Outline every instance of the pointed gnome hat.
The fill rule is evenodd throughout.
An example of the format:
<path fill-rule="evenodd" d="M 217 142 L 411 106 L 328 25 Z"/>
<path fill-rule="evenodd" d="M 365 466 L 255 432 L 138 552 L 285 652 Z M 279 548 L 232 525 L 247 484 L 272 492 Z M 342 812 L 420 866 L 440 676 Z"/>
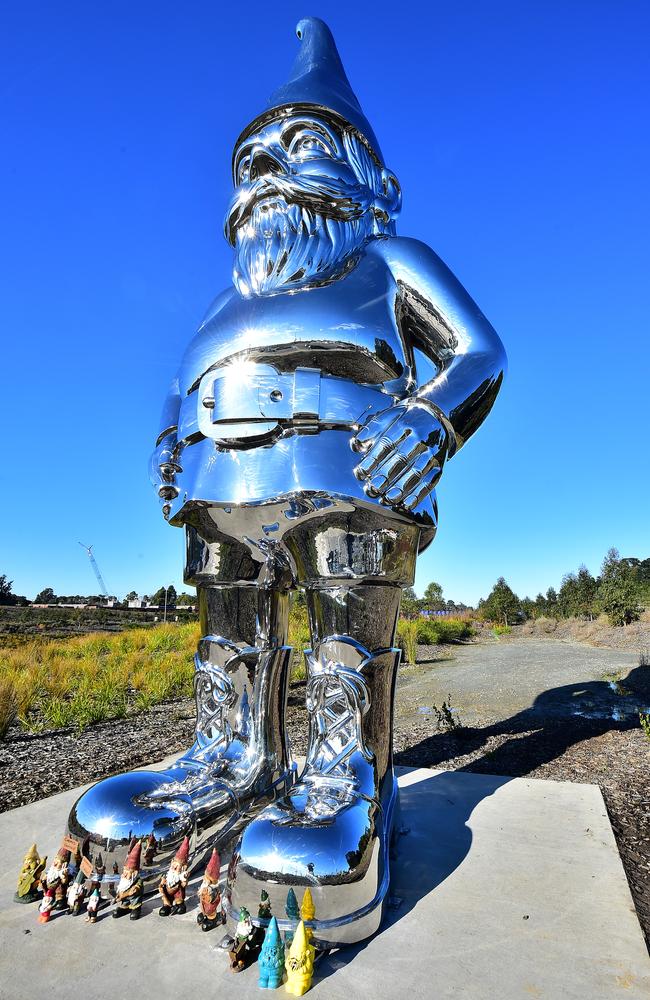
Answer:
<path fill-rule="evenodd" d="M 68 863 L 70 862 L 71 854 L 69 850 L 62 847 L 57 851 L 57 857 L 64 861 L 64 862 Z"/>
<path fill-rule="evenodd" d="M 267 949 L 273 948 L 279 946 L 281 943 L 281 937 L 277 920 L 274 916 L 272 916 L 265 933 L 264 944 Z"/>
<path fill-rule="evenodd" d="M 296 33 L 301 43 L 288 81 L 272 94 L 267 109 L 250 123 L 237 140 L 235 148 L 249 135 L 274 118 L 294 114 L 306 109 L 323 111 L 334 123 L 351 125 L 378 159 L 383 163 L 383 159 L 377 139 L 352 89 L 345 72 L 330 29 L 320 18 L 308 17 L 301 20 L 296 27 Z"/>
<path fill-rule="evenodd" d="M 141 866 L 141 844 L 138 840 L 135 845 L 130 850 L 124 865 L 127 869 L 139 871 Z"/>
<path fill-rule="evenodd" d="M 85 880 L 85 876 L 82 870 L 80 868 L 76 875 L 75 882 L 78 884 L 83 884 Z"/>
<path fill-rule="evenodd" d="M 188 837 L 185 836 L 175 855 L 175 860 L 186 866 L 189 859 L 189 854 L 190 846 Z"/>
<path fill-rule="evenodd" d="M 221 864 L 220 857 L 216 849 L 213 849 L 211 856 L 205 871 L 205 875 L 215 882 L 219 880 Z"/>
<path fill-rule="evenodd" d="M 301 920 L 298 924 L 290 948 L 290 956 L 296 958 L 308 949 L 308 944 L 304 922 Z"/>
<path fill-rule="evenodd" d="M 35 843 L 31 845 L 31 846 L 25 856 L 25 860 L 37 861 L 41 860 Z"/>

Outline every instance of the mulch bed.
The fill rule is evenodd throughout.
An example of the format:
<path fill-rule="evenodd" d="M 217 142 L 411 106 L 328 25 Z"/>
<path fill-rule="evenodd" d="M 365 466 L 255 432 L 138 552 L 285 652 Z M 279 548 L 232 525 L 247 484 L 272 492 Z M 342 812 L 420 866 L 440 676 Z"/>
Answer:
<path fill-rule="evenodd" d="M 541 719 L 513 725 L 512 720 L 450 732 L 439 732 L 435 719 L 423 718 L 421 722 L 395 723 L 395 763 L 402 765 L 570 781 L 598 783 L 602 791 L 642 927 L 650 944 L 650 745 L 639 726 L 609 720 L 569 719 Z M 193 703 L 186 702 L 156 707 L 143 715 L 96 725 L 81 732 L 73 728 L 31 735 L 14 726 L 0 746 L 0 811 L 11 809 L 111 774 L 143 765 L 188 748 L 192 741 L 194 724 Z M 294 755 L 304 754 L 307 736 L 303 684 L 293 685 L 289 706 L 288 723 Z"/>

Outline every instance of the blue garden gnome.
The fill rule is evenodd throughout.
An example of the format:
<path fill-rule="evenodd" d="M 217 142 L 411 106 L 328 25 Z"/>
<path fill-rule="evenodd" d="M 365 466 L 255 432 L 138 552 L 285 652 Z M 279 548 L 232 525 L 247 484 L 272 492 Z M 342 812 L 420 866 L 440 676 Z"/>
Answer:
<path fill-rule="evenodd" d="M 259 979 L 258 984 L 260 988 L 276 989 L 282 984 L 285 959 L 285 952 L 276 918 L 272 917 L 268 926 L 258 960 L 259 970 Z"/>

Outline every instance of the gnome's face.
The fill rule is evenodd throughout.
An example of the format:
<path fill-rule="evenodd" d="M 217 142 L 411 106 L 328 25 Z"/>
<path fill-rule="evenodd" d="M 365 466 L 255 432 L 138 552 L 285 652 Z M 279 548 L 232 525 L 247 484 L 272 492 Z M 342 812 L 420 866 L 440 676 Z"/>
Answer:
<path fill-rule="evenodd" d="M 235 191 L 225 222 L 226 236 L 236 250 L 233 280 L 241 295 L 268 294 L 327 281 L 343 272 L 345 264 L 370 236 L 386 230 L 392 216 L 381 209 L 389 181 L 397 188 L 397 182 L 380 166 L 353 130 L 340 130 L 316 113 L 279 117 L 247 136 L 240 143 L 233 158 Z"/>
<path fill-rule="evenodd" d="M 62 859 L 58 857 L 55 857 L 52 862 L 48 870 L 46 879 L 48 884 L 53 884 L 63 877 L 67 870 L 67 863 Z"/>

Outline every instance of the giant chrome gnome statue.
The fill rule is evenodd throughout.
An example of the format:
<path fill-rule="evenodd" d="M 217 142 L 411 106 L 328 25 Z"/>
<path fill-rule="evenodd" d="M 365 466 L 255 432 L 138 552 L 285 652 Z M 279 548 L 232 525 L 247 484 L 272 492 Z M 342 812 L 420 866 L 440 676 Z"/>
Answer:
<path fill-rule="evenodd" d="M 80 838 L 88 834 L 111 857 L 126 850 L 129 837 L 156 834 L 160 871 L 187 834 L 192 846 L 192 861 L 239 833 L 229 880 L 230 915 L 254 909 L 267 882 L 312 893 L 317 916 L 312 925 L 315 945 L 339 944 L 362 939 L 378 929 L 389 883 L 389 842 L 398 800 L 391 753 L 393 695 L 400 652 L 393 645 L 402 588 L 413 584 L 416 556 L 435 537 L 437 514 L 434 490 L 443 468 L 488 415 L 502 382 L 506 357 L 496 333 L 458 281 L 427 245 L 395 234 L 401 189 L 349 84 L 328 27 L 309 17 L 298 24 L 299 51 L 291 77 L 236 140 L 233 158 L 234 191 L 224 229 L 234 251 L 233 283 L 217 296 L 186 352 L 164 408 L 152 469 L 166 519 L 186 532 L 185 581 L 197 587 L 202 635 L 196 658 L 197 739 L 190 750 L 165 772 L 139 771 L 103 780 L 79 800 L 70 816 L 69 831 Z M 291 649 L 287 645 L 288 599 L 295 587 L 306 592 L 311 632 L 307 685 L 310 738 L 305 768 L 298 778 L 287 745 L 284 716 Z"/>

